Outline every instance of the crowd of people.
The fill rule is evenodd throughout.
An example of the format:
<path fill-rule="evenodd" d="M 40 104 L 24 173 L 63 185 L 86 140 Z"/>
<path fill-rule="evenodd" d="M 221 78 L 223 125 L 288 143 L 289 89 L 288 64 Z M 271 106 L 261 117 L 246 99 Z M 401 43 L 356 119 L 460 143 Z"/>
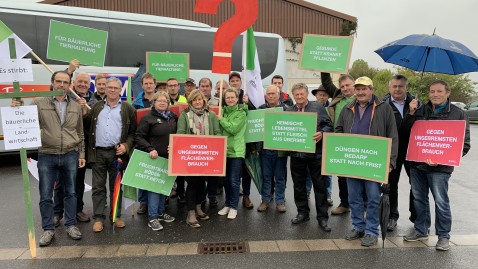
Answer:
<path fill-rule="evenodd" d="M 72 76 L 79 62 L 73 60 L 66 71 L 56 71 L 51 78 L 51 88 L 65 92 L 62 96 L 34 98 L 33 104 L 38 106 L 42 145 L 39 149 L 38 159 L 40 202 L 43 234 L 39 242 L 39 246 L 48 246 L 54 238 L 55 230 L 61 223 L 62 219 L 69 237 L 76 240 L 83 236 L 76 224 L 93 220 L 92 231 L 101 233 L 108 215 L 112 221 L 112 211 L 107 212 L 107 204 L 112 205 L 112 192 L 119 164 L 124 170 L 133 149 L 144 151 L 152 158 L 168 158 L 170 134 L 218 135 L 227 137 L 226 174 L 224 178 L 209 176 L 178 176 L 171 195 L 187 207 L 186 224 L 193 228 L 200 228 L 209 217 L 205 205 L 205 200 L 211 209 L 218 205 L 217 195 L 225 191 L 225 204 L 216 214 L 232 220 L 238 215 L 241 192 L 243 207 L 249 209 L 254 207 L 250 198 L 251 178 L 245 166 L 245 157 L 257 153 L 261 162 L 263 178 L 261 201 L 256 211 L 263 212 L 269 209 L 274 200 L 276 212 L 287 212 L 285 193 L 288 170 L 292 178 L 293 197 L 297 213 L 290 223 L 298 225 L 310 219 L 309 198 L 313 191 L 318 225 L 325 232 L 330 232 L 332 227 L 328 226 L 329 208 L 332 204 L 332 177 L 321 174 L 323 132 L 332 132 L 378 136 L 392 138 L 389 173 L 390 202 L 389 231 L 396 229 L 398 217 L 398 183 L 403 165 L 410 180 L 410 220 L 414 225 L 414 231 L 403 237 L 405 241 L 427 240 L 431 223 L 428 195 L 430 190 L 434 197 L 436 214 L 435 229 L 438 236 L 436 250 L 448 250 L 452 222 L 448 194 L 448 182 L 454 167 L 438 164 L 431 160 L 424 162 L 410 162 L 405 160 L 411 128 L 416 120 L 466 120 L 464 113 L 449 101 L 451 89 L 445 81 L 435 81 L 429 86 L 429 102 L 422 103 L 409 93 L 407 77 L 395 75 L 389 81 L 389 93 L 382 98 L 374 95 L 373 81 L 367 77 L 354 78 L 346 74 L 340 76 L 337 88 L 329 73 L 321 73 L 322 86 L 311 91 L 317 101 L 310 101 L 308 85 L 301 83 L 294 84 L 290 91 L 291 97 L 283 91 L 283 79 L 279 74 L 273 77 L 271 83 L 265 90 L 265 104 L 255 107 L 243 91 L 240 73 L 232 72 L 227 82 L 213 84 L 209 78 L 202 78 L 196 87 L 195 81 L 189 78 L 184 84 L 184 95 L 180 94 L 180 84 L 175 77 L 159 84 L 151 73 L 142 74 L 142 88 L 131 104 L 119 98 L 123 83 L 115 77 L 95 76 L 95 93 L 89 91 L 90 75 L 77 71 L 72 82 Z M 312 139 L 316 141 L 316 153 L 290 152 L 262 148 L 264 143 L 245 143 L 246 121 L 248 110 L 276 108 L 295 113 L 312 112 L 318 115 L 316 129 Z M 350 212 L 353 229 L 344 236 L 348 240 L 361 239 L 361 245 L 367 247 L 377 244 L 379 232 L 379 205 L 383 186 L 377 182 L 354 178 L 338 177 L 340 203 L 329 212 L 335 216 Z M 167 196 L 145 190 L 138 191 L 140 205 L 136 214 L 147 214 L 149 227 L 155 231 L 163 230 L 162 222 L 173 222 L 176 218 L 166 212 Z M 86 167 L 92 168 L 92 188 L 93 216 L 88 215 L 82 207 Z M 119 229 L 127 225 L 121 217 L 121 192 L 118 213 L 113 225 Z M 187 104 L 187 108 L 177 115 L 170 111 L 170 106 L 179 103 Z M 470 148 L 469 127 L 467 121 L 463 150 L 464 156 Z M 136 109 L 151 108 L 150 112 L 141 118 L 137 126 Z M 208 108 L 223 103 L 222 112 L 218 115 Z M 23 105 L 22 101 L 14 99 L 11 106 Z M 220 101 L 220 88 L 223 93 Z"/>

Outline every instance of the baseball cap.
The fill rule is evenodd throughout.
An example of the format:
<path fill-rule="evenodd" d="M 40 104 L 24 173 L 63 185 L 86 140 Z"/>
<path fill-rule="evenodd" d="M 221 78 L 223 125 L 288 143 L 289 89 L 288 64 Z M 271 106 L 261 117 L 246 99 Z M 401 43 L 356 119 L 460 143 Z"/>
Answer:
<path fill-rule="evenodd" d="M 195 83 L 194 79 L 190 78 L 188 78 L 185 82 L 185 84 L 190 83 L 195 84 Z"/>
<path fill-rule="evenodd" d="M 356 79 L 355 84 L 355 85 L 359 85 L 372 86 L 373 88 L 373 82 L 369 77 L 363 76 L 364 77 L 360 77 Z"/>

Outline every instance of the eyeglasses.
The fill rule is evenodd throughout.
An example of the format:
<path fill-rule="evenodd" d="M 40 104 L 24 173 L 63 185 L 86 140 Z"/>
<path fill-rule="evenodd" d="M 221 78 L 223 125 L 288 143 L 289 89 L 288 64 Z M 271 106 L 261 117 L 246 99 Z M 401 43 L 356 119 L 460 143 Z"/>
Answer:
<path fill-rule="evenodd" d="M 119 90 L 122 88 L 118 87 L 108 86 L 105 88 L 112 90 Z"/>
<path fill-rule="evenodd" d="M 224 99 L 229 100 L 237 99 L 237 97 L 227 97 Z"/>
<path fill-rule="evenodd" d="M 172 85 L 166 85 L 170 88 L 179 87 L 179 84 L 174 84 Z"/>
<path fill-rule="evenodd" d="M 168 101 L 166 100 L 155 100 L 156 102 L 161 103 L 168 103 Z"/>

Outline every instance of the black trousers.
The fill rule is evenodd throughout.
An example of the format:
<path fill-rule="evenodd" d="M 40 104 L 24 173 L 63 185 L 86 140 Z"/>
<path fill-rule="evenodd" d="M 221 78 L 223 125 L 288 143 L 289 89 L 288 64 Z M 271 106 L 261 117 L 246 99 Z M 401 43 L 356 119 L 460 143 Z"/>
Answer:
<path fill-rule="evenodd" d="M 205 189 L 205 182 L 207 179 L 207 177 L 201 176 L 193 176 L 189 177 L 185 177 L 187 182 L 186 193 L 186 202 L 188 211 L 191 210 L 195 210 L 196 206 L 196 205 L 201 204 L 202 201 L 204 197 Z"/>
<path fill-rule="evenodd" d="M 340 203 L 339 205 L 340 207 L 349 208 L 348 193 L 347 177 L 338 177 L 338 181 L 339 193 Z"/>
<path fill-rule="evenodd" d="M 397 159 L 396 168 L 392 170 L 389 174 L 389 179 L 390 191 L 389 195 L 390 201 L 390 214 L 389 218 L 397 220 L 399 218 L 398 203 L 398 185 L 402 168 L 404 165 L 406 173 L 409 178 L 410 183 L 410 167 L 409 162 L 405 161 L 404 158 L 405 157 Z M 416 218 L 416 214 L 413 202 L 414 198 L 410 188 L 409 201 L 409 210 L 411 214 L 410 218 L 414 220 Z"/>
<path fill-rule="evenodd" d="M 312 181 L 315 199 L 315 203 L 317 214 L 317 220 L 328 220 L 328 208 L 325 178 L 321 174 L 321 159 L 291 157 L 290 166 L 294 189 L 294 200 L 297 208 L 298 214 L 300 214 L 308 216 L 310 211 L 308 203 L 306 185 L 307 167 L 310 173 Z"/>

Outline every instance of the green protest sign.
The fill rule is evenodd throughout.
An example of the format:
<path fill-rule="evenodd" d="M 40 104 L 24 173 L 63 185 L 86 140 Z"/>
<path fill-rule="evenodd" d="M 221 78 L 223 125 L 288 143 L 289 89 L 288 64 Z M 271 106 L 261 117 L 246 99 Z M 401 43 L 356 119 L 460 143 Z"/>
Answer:
<path fill-rule="evenodd" d="M 176 176 L 168 176 L 168 160 L 164 158 L 159 157 L 155 159 L 150 158 L 149 154 L 138 150 L 134 150 L 122 179 L 122 184 L 153 192 L 169 196 L 170 193 L 176 178 Z"/>
<path fill-rule="evenodd" d="M 353 37 L 335 36 L 325 36 L 304 34 L 303 39 L 303 44 L 300 58 L 299 69 L 330 72 L 347 73 L 349 64 L 353 41 Z"/>
<path fill-rule="evenodd" d="M 189 77 L 189 53 L 148 52 L 146 52 L 146 65 L 147 71 L 154 75 L 157 81 L 166 81 L 170 78 L 176 78 L 180 82 L 185 82 Z"/>
<path fill-rule="evenodd" d="M 356 178 L 368 180 L 386 184 L 388 183 L 388 176 L 390 161 L 391 144 L 392 142 L 391 138 L 363 135 L 347 134 L 329 133 L 325 133 L 323 138 L 322 167 L 322 174 Z"/>
<path fill-rule="evenodd" d="M 305 112 L 306 113 L 288 112 L 281 112 L 265 111 L 264 134 L 264 148 L 267 149 L 282 150 L 302 152 L 315 153 L 316 143 L 313 139 L 313 136 L 317 128 L 317 113 Z"/>
<path fill-rule="evenodd" d="M 247 117 L 245 139 L 245 143 L 264 141 L 264 115 L 265 111 L 283 111 L 282 107 L 276 107 L 278 108 L 261 109 L 248 111 Z"/>
<path fill-rule="evenodd" d="M 47 59 L 69 62 L 73 59 L 79 60 L 81 64 L 102 67 L 104 66 L 108 36 L 108 32 L 91 28 L 76 25 L 53 20 L 50 20 L 50 27 L 47 52 Z"/>

